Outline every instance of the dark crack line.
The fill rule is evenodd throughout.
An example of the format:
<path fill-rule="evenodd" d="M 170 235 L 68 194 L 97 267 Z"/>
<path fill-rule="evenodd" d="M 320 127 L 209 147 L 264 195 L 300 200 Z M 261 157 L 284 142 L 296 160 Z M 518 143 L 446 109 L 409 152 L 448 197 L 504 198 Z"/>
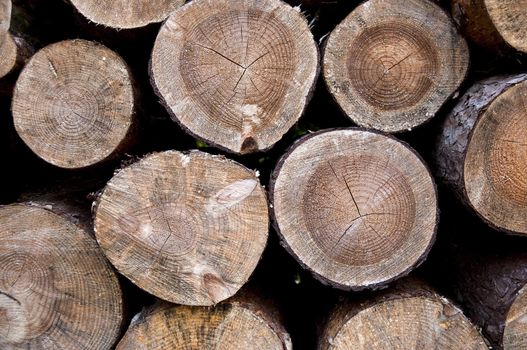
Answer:
<path fill-rule="evenodd" d="M 244 66 L 236 62 L 218 51 L 212 48 L 196 43 L 196 45 L 202 48 L 213 52 L 225 59 L 234 64 L 238 66 L 243 69 L 247 69 Z"/>
<path fill-rule="evenodd" d="M 17 303 L 20 307 L 21 306 L 21 302 L 18 299 L 7 293 L 0 291 L 0 295 L 3 295 Z"/>
<path fill-rule="evenodd" d="M 419 52 L 420 51 L 416 51 L 409 54 L 405 57 L 399 61 L 388 68 L 385 68 L 384 72 L 383 73 L 375 82 L 373 86 L 375 88 L 379 82 L 380 81 L 394 68 L 399 65 L 406 60 L 415 54 Z"/>
<path fill-rule="evenodd" d="M 503 139 L 497 139 L 500 141 L 509 143 L 518 144 L 518 145 L 527 147 L 527 143 L 524 143 L 519 141 Z"/>
<path fill-rule="evenodd" d="M 342 177 L 342 179 L 344 182 L 346 186 L 354 204 L 360 217 L 362 217 L 359 207 L 353 195 L 348 183 L 345 178 L 346 177 Z M 331 163 L 331 162 L 328 161 L 328 163 L 333 173 L 337 180 L 339 180 L 339 178 L 336 172 Z"/>

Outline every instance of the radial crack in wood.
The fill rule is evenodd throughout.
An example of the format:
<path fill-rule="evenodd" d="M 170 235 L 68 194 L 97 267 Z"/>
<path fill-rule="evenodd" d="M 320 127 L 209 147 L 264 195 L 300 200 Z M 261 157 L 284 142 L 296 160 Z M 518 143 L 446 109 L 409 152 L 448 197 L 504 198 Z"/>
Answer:
<path fill-rule="evenodd" d="M 295 9 L 279 0 L 252 1 L 248 0 L 195 0 L 175 11 L 161 28 L 152 53 L 151 66 L 152 83 L 175 120 L 187 131 L 204 141 L 231 152 L 242 154 L 265 150 L 273 145 L 297 122 L 310 98 L 318 73 L 318 50 L 305 18 Z"/>
<path fill-rule="evenodd" d="M 390 137 L 360 129 L 339 129 L 313 134 L 302 139 L 289 149 L 279 162 L 271 182 L 271 191 L 275 226 L 288 250 L 320 280 L 340 288 L 357 290 L 378 287 L 407 273 L 424 259 L 434 240 L 438 214 L 435 184 L 428 170 L 419 156 L 406 145 Z"/>

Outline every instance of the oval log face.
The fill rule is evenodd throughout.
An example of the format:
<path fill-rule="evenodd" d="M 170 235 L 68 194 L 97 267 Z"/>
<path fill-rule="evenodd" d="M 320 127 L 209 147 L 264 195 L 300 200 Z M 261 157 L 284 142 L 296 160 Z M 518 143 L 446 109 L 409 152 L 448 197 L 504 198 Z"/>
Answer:
<path fill-rule="evenodd" d="M 0 349 L 110 349 L 116 341 L 121 327 L 123 313 L 122 296 L 117 278 L 96 243 L 86 232 L 57 215 L 45 209 L 21 205 L 0 206 Z"/>
<path fill-rule="evenodd" d="M 304 17 L 289 5 L 277 0 L 260 1 L 238 0 L 196 0 L 175 11 L 160 30 L 153 52 L 151 65 L 154 86 L 177 121 L 192 134 L 219 147 L 235 153 L 248 153 L 269 148 L 289 130 L 301 115 L 309 97 L 318 73 L 318 50 Z"/>
<path fill-rule="evenodd" d="M 527 0 L 483 0 L 490 18 L 501 36 L 509 45 L 522 52 L 527 52 L 527 28 L 525 24 L 527 23 Z"/>
<path fill-rule="evenodd" d="M 389 132 L 397 132 L 413 128 L 430 119 L 462 82 L 468 69 L 468 48 L 463 38 L 459 36 L 449 17 L 439 7 L 428 1 L 414 0 L 403 2 L 396 0 L 369 0 L 358 6 L 330 35 L 325 49 L 323 65 L 325 80 L 330 91 L 347 115 L 359 125 Z"/>
<path fill-rule="evenodd" d="M 518 233 L 527 234 L 527 112 L 525 108 L 527 101 L 527 82 L 523 82 L 508 89 L 496 98 L 483 113 L 475 126 L 469 141 L 464 167 L 464 181 L 467 194 L 471 204 L 478 213 L 495 227 Z"/>
<path fill-rule="evenodd" d="M 518 293 L 508 312 L 507 311 L 503 336 L 503 350 L 518 350 L 527 348 L 527 288 L 525 285 Z"/>
<path fill-rule="evenodd" d="M 275 178 L 272 189 L 275 222 L 284 242 L 297 259 L 325 281 L 345 289 L 359 289 L 381 285 L 407 272 L 425 256 L 434 239 L 437 217 L 437 208 L 435 186 L 427 168 L 416 154 L 402 143 L 384 135 L 359 129 L 343 129 L 318 133 L 300 140 L 281 160 L 275 172 Z"/>
<path fill-rule="evenodd" d="M 37 52 L 30 60 L 22 72 L 15 87 L 12 106 L 15 128 L 22 139 L 34 153 L 51 164 L 65 168 L 83 168 L 105 160 L 116 152 L 126 138 L 133 122 L 135 105 L 132 81 L 127 65 L 116 53 L 99 44 L 83 40 L 69 40 L 50 45 Z"/>
<path fill-rule="evenodd" d="M 119 271 L 143 289 L 161 298 L 175 303 L 193 305 L 210 305 L 215 304 L 235 294 L 248 279 L 260 258 L 267 241 L 269 218 L 265 193 L 254 173 L 239 164 L 224 158 L 196 151 L 189 154 L 169 151 L 151 155 L 139 162 L 119 172 L 108 184 L 98 202 L 95 219 L 95 226 L 97 239 L 111 262 Z"/>

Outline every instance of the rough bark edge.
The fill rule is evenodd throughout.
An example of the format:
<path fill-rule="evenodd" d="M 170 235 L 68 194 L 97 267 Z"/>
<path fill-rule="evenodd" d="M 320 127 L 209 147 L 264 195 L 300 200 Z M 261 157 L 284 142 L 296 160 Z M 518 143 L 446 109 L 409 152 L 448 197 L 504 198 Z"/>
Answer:
<path fill-rule="evenodd" d="M 271 207 L 270 212 L 270 216 L 272 225 L 279 238 L 280 244 L 299 264 L 303 269 L 307 271 L 317 280 L 324 285 L 346 291 L 378 290 L 385 288 L 394 281 L 406 276 L 422 264 L 426 259 L 435 242 L 440 218 L 440 209 L 437 202 L 438 198 L 438 193 L 437 186 L 430 170 L 427 164 L 417 151 L 412 148 L 408 143 L 398 139 L 394 136 L 381 131 L 357 127 L 349 128 L 336 128 L 326 129 L 309 134 L 295 141 L 280 158 L 271 174 L 269 182 L 269 199 Z M 308 140 L 319 135 L 336 131 L 347 131 L 345 130 L 367 132 L 387 137 L 392 140 L 397 142 L 410 151 L 420 160 L 427 172 L 433 185 L 433 190 L 436 200 L 436 220 L 433 232 L 428 245 L 418 259 L 410 266 L 405 270 L 391 278 L 381 282 L 368 285 L 351 286 L 342 284 L 331 280 L 314 271 L 308 266 L 302 260 L 289 245 L 285 237 L 282 233 L 279 227 L 274 207 L 274 196 L 275 184 L 278 177 L 286 160 L 296 149 L 299 146 Z"/>
<path fill-rule="evenodd" d="M 455 99 L 455 97 L 458 93 L 463 83 L 467 78 L 471 69 L 470 49 L 465 38 L 461 33 L 453 20 L 451 15 L 437 3 L 431 0 L 423 0 L 431 3 L 437 7 L 439 11 L 443 12 L 450 20 L 453 27 L 455 28 L 458 35 L 466 48 L 467 56 L 467 67 L 464 74 L 457 87 L 439 106 L 435 112 L 426 120 L 410 129 L 404 129 L 388 132 L 378 129 L 373 129 L 387 134 L 398 135 L 414 131 L 415 129 L 419 129 L 429 124 L 437 117 L 438 113 L 450 100 Z M 322 38 L 321 39 L 320 49 L 322 53 L 322 57 L 320 59 L 323 79 L 326 90 L 331 97 L 335 105 L 337 105 L 342 114 L 356 126 L 359 128 L 368 129 L 371 129 L 364 126 L 360 125 L 352 118 L 348 114 L 337 100 L 335 95 L 330 90 L 328 81 L 326 79 L 324 60 L 327 45 L 332 34 L 335 29 L 344 22 L 351 13 L 351 11 L 341 22 L 337 24 L 333 30 Z M 366 3 L 371 0 L 362 0 L 352 12 L 358 7 Z"/>
<path fill-rule="evenodd" d="M 525 236 L 525 234 L 512 231 L 497 226 L 482 215 L 474 208 L 469 199 L 464 184 L 464 167 L 468 146 L 472 138 L 473 132 L 480 118 L 494 101 L 498 97 L 507 90 L 527 80 L 527 73 L 497 76 L 477 82 L 460 98 L 456 105 L 443 122 L 437 139 L 433 157 L 434 161 L 434 168 L 437 178 L 449 188 L 462 204 L 493 229 L 511 235 Z M 474 104 L 481 100 L 479 105 Z M 458 130 L 460 135 L 455 135 Z"/>
<path fill-rule="evenodd" d="M 285 130 L 276 142 L 264 148 L 258 149 L 249 148 L 247 152 L 240 151 L 238 152 L 218 144 L 198 135 L 190 130 L 187 126 L 183 124 L 177 116 L 172 110 L 162 94 L 159 90 L 155 81 L 152 66 L 152 54 L 150 55 L 150 59 L 148 65 L 148 74 L 150 78 L 150 82 L 155 94 L 159 99 L 159 103 L 163 106 L 169 115 L 171 120 L 177 123 L 178 126 L 188 135 L 203 142 L 209 146 L 237 156 L 242 156 L 252 154 L 262 154 L 267 152 L 274 148 L 285 135 L 296 126 L 305 113 L 308 106 L 313 96 L 316 89 L 317 82 L 321 72 L 321 51 L 314 37 L 307 19 L 303 11 L 299 14 L 302 16 L 308 27 L 316 49 L 316 69 L 313 81 L 306 95 L 305 102 L 298 118 L 289 129 Z M 278 0 L 283 4 L 281 5 L 292 7 L 292 6 L 282 0 Z M 168 18 L 163 21 L 161 27 L 163 27 Z M 156 39 L 156 42 L 159 35 L 159 32 Z M 186 6 L 188 2 L 183 5 Z"/>

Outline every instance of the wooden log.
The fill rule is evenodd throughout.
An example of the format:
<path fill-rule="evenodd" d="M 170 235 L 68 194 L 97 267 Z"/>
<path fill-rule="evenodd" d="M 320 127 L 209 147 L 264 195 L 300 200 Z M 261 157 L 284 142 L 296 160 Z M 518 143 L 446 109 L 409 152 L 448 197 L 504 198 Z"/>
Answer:
<path fill-rule="evenodd" d="M 117 157 L 133 143 L 133 135 L 137 120 L 136 116 L 137 104 L 132 77 L 125 62 L 114 52 L 99 44 L 83 40 L 67 40 L 47 46 L 34 55 L 23 70 L 16 84 L 13 98 L 12 109 L 15 127 L 20 137 L 36 155 L 55 166 L 72 169 L 84 168 Z"/>
<path fill-rule="evenodd" d="M 42 207 L 15 204 L 0 207 L 0 349 L 110 349 L 117 340 L 122 325 L 123 309 L 122 293 L 116 276 L 94 240 L 81 229 L 60 216 Z"/>
<path fill-rule="evenodd" d="M 270 187 L 274 224 L 286 249 L 318 279 L 327 284 L 346 290 L 360 290 L 366 288 L 378 288 L 395 279 L 407 274 L 424 260 L 434 241 L 438 217 L 437 198 L 435 184 L 424 162 L 409 146 L 391 137 L 375 132 L 352 128 L 324 131 L 306 136 L 293 145 L 280 160 L 271 179 Z"/>
<path fill-rule="evenodd" d="M 239 164 L 225 158 L 196 151 L 186 154 L 172 151 L 151 155 L 121 171 L 110 181 L 96 203 L 95 220 L 96 237 L 108 258 L 117 269 L 139 287 L 160 298 L 176 303 L 190 305 L 213 305 L 231 296 L 247 281 L 259 260 L 267 241 L 269 223 L 266 196 L 255 174 Z"/>
<path fill-rule="evenodd" d="M 252 1 L 248 0 L 197 0 L 189 3 L 174 12 L 162 27 L 156 41 L 151 60 L 151 74 L 154 87 L 174 118 L 186 131 L 205 142 L 231 152 L 241 154 L 270 149 L 297 122 L 311 96 L 318 73 L 318 50 L 305 18 L 299 11 L 279 0 Z"/>
<path fill-rule="evenodd" d="M 186 0 L 111 0 L 103 2 L 95 0 L 70 0 L 73 5 L 81 14 L 94 23 L 117 29 L 126 29 L 142 27 L 152 23 L 162 22 L 176 9 L 183 4 Z"/>
<path fill-rule="evenodd" d="M 527 147 L 527 115 L 525 108 L 527 89 L 527 74 L 494 77 L 474 84 L 459 101 L 456 106 L 444 121 L 435 152 L 437 175 L 447 185 L 454 190 L 457 197 L 493 228 L 515 234 L 527 234 Z"/>
<path fill-rule="evenodd" d="M 505 53 L 509 52 L 511 47 L 519 51 L 527 52 L 527 31 L 525 24 L 527 21 L 527 6 L 524 2 L 512 0 L 451 0 L 452 14 L 455 20 L 459 25 L 464 34 L 472 41 L 476 44 L 487 49 Z"/>
<path fill-rule="evenodd" d="M 323 65 L 324 77 L 329 90 L 337 102 L 350 119 L 359 125 L 388 132 L 399 132 L 409 130 L 424 123 L 434 116 L 439 109 L 458 88 L 464 79 L 468 69 L 469 53 L 465 40 L 459 35 L 449 16 L 438 6 L 427 0 L 414 0 L 402 2 L 398 0 L 370 0 L 361 4 L 342 21 L 329 36 L 324 52 Z"/>
<path fill-rule="evenodd" d="M 395 287 L 367 299 L 354 301 L 348 300 L 338 305 L 330 315 L 318 343 L 318 350 L 371 349 L 442 349 L 446 350 L 463 349 L 488 349 L 485 340 L 470 321 L 463 315 L 462 311 L 445 298 L 439 295 L 429 288 L 414 281 L 403 281 Z"/>
<path fill-rule="evenodd" d="M 292 350 L 292 345 L 289 335 L 282 324 L 277 311 L 270 304 L 260 303 L 258 299 L 243 299 L 236 297 L 210 308 L 183 306 L 177 306 L 164 303 L 160 303 L 144 311 L 135 317 L 131 325 L 118 345 L 116 350 L 128 350 L 137 349 L 148 350 L 177 349 L 181 348 L 190 349 L 233 349 Z"/>

